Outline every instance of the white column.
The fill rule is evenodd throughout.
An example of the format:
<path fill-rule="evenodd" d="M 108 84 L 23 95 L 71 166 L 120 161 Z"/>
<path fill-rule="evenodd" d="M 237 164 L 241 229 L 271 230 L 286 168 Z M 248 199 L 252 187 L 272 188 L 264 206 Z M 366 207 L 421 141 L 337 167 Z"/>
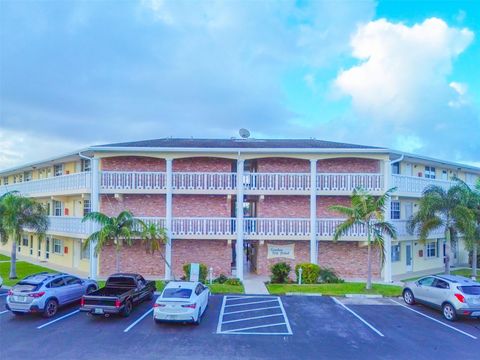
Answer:
<path fill-rule="evenodd" d="M 317 206 L 316 202 L 317 198 L 317 188 L 316 184 L 317 160 L 312 158 L 310 161 L 310 263 L 317 264 L 318 260 L 317 247 L 316 230 Z"/>
<path fill-rule="evenodd" d="M 384 275 L 384 282 L 388 283 L 392 282 L 392 274 L 391 251 L 391 240 L 392 240 L 390 236 L 385 236 L 384 239 Z M 389 160 L 384 160 L 384 169 L 383 173 L 384 177 L 384 191 L 387 191 L 391 186 L 392 181 L 391 174 L 391 164 Z M 391 200 L 389 199 L 385 206 L 385 221 L 391 221 Z"/>
<path fill-rule="evenodd" d="M 236 227 L 237 231 L 236 246 L 236 277 L 243 281 L 243 236 L 244 224 L 243 217 L 244 213 L 243 212 L 244 186 L 243 182 L 244 170 L 244 159 L 237 159 L 237 186 L 236 209 Z"/>
<path fill-rule="evenodd" d="M 99 196 L 100 178 L 99 158 L 91 158 L 91 193 L 90 197 L 91 211 L 96 212 L 100 211 L 100 200 Z M 90 245 L 90 252 L 89 257 L 90 261 L 89 268 L 89 275 L 91 279 L 96 279 L 98 274 L 98 258 L 95 253 L 96 243 L 91 242 Z M 94 223 L 91 223 L 90 228 L 90 233 L 98 230 L 98 225 Z M 50 248 L 53 246 L 50 244 Z"/>
<path fill-rule="evenodd" d="M 173 159 L 166 159 L 166 227 L 168 240 L 165 249 L 165 256 L 166 260 L 170 266 L 173 266 L 172 261 L 172 201 L 173 197 L 172 193 L 173 185 Z M 171 268 L 165 263 L 165 279 L 170 281 L 171 277 Z"/>

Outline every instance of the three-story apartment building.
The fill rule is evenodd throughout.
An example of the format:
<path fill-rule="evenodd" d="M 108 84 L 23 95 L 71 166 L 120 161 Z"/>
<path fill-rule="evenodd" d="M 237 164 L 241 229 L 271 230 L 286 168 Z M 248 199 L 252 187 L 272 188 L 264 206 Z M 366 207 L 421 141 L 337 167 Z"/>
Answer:
<path fill-rule="evenodd" d="M 109 215 L 116 215 L 123 210 L 128 210 L 146 222 L 154 222 L 166 228 L 170 239 L 163 250 L 172 267 L 166 267 L 159 254 L 146 254 L 139 240 L 121 252 L 121 271 L 136 271 L 148 276 L 169 278 L 182 275 L 182 265 L 192 262 L 201 262 L 212 268 L 214 275 L 233 275 L 242 279 L 249 272 L 268 276 L 270 266 L 279 260 L 292 263 L 310 262 L 334 269 L 344 278 L 364 278 L 366 274 L 366 233 L 363 227 L 357 226 L 336 243 L 332 241 L 334 230 L 342 220 L 341 216 L 329 210 L 329 206 L 336 204 L 348 205 L 351 191 L 359 185 L 373 194 L 381 194 L 391 187 L 397 187 L 386 217 L 396 225 L 398 240 L 386 239 L 384 265 L 378 252 L 374 256 L 374 276 L 391 282 L 392 276 L 443 267 L 444 236 L 441 230 L 431 233 L 428 241 L 423 242 L 406 231 L 406 221 L 415 211 L 423 189 L 431 183 L 448 188 L 454 175 L 472 185 L 480 175 L 480 168 L 396 152 L 388 149 L 316 140 L 218 139 L 164 139 L 94 146 L 75 153 L 0 171 L 0 194 L 16 190 L 45 204 L 50 216 L 50 225 L 46 238 L 41 240 L 27 228 L 17 250 L 22 255 L 103 277 L 115 270 L 114 246 L 107 246 L 97 256 L 93 249 L 84 249 L 82 243 L 94 229 L 94 225 L 80 221 L 88 211 L 101 211 Z M 469 257 L 461 239 L 452 245 L 454 250 L 454 264 L 465 264 Z M 7 252 L 11 245 L 0 245 L 0 251 Z"/>

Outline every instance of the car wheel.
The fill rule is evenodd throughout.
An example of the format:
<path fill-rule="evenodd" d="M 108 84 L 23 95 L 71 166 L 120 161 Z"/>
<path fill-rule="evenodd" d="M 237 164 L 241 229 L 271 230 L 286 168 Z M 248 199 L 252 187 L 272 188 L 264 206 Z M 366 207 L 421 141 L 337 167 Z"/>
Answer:
<path fill-rule="evenodd" d="M 128 317 L 130 314 L 132 310 L 133 306 L 131 301 L 127 301 L 123 310 L 121 314 L 123 318 L 124 317 Z"/>
<path fill-rule="evenodd" d="M 413 293 L 410 289 L 406 289 L 403 293 L 403 298 L 406 304 L 410 305 L 414 305 L 415 303 L 415 299 Z"/>
<path fill-rule="evenodd" d="M 443 315 L 446 320 L 451 321 L 455 321 L 457 318 L 457 316 L 455 308 L 449 303 L 447 303 L 443 305 L 442 310 Z"/>
<path fill-rule="evenodd" d="M 96 290 L 96 287 L 92 285 L 90 286 L 88 286 L 86 292 L 87 295 L 90 294 Z"/>
<path fill-rule="evenodd" d="M 57 313 L 58 309 L 58 302 L 54 299 L 49 299 L 46 304 L 42 315 L 44 316 L 42 317 L 48 318 L 52 317 Z"/>
<path fill-rule="evenodd" d="M 199 308 L 197 319 L 194 323 L 196 325 L 200 325 L 202 316 L 202 310 L 203 309 Z"/>

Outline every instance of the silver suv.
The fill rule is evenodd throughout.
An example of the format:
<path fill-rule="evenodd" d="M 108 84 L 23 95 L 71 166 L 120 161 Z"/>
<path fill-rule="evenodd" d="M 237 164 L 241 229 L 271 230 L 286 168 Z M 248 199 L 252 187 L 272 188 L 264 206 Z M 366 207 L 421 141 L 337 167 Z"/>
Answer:
<path fill-rule="evenodd" d="M 59 307 L 80 300 L 82 296 L 96 290 L 99 287 L 95 281 L 88 279 L 84 280 L 72 275 L 61 273 L 49 273 L 45 272 L 28 276 L 16 284 L 13 288 L 9 290 L 6 301 L 6 308 L 16 315 L 27 313 L 41 313 L 45 317 L 51 317 L 55 315 Z"/>
<path fill-rule="evenodd" d="M 441 310 L 446 320 L 455 321 L 459 317 L 467 317 L 480 318 L 480 283 L 474 281 L 465 277 L 452 275 L 436 275 L 434 276 L 426 276 L 414 282 L 409 282 L 405 284 L 403 292 L 403 299 L 408 305 L 412 305 L 416 302 Z"/>

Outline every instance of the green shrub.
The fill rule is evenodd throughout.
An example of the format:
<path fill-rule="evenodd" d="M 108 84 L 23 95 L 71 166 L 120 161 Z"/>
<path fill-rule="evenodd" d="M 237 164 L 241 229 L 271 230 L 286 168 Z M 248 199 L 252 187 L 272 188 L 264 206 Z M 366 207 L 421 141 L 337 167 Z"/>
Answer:
<path fill-rule="evenodd" d="M 291 270 L 291 266 L 288 264 L 284 262 L 280 262 L 273 265 L 272 265 L 270 269 L 272 274 L 271 277 L 271 282 L 274 283 L 286 283 L 288 280 L 289 274 Z"/>
<path fill-rule="evenodd" d="M 206 265 L 201 263 L 200 265 L 199 263 L 199 281 L 203 283 L 205 283 L 208 275 L 208 269 Z M 183 269 L 185 274 L 185 278 L 188 282 L 190 278 L 190 268 L 191 264 L 185 264 L 183 267 Z"/>
<path fill-rule="evenodd" d="M 241 285 L 241 281 L 237 278 L 228 278 L 225 282 L 226 285 L 240 286 Z"/>
<path fill-rule="evenodd" d="M 222 284 L 226 282 L 228 279 L 228 277 L 226 275 L 222 274 L 220 274 L 219 277 L 218 277 L 213 281 L 216 283 Z"/>
<path fill-rule="evenodd" d="M 339 277 L 333 269 L 327 268 L 320 268 L 319 277 L 318 281 L 321 283 L 342 283 L 345 281 Z"/>
<path fill-rule="evenodd" d="M 302 284 L 314 284 L 318 282 L 318 280 L 320 273 L 320 268 L 318 265 L 310 263 L 301 263 L 296 265 L 295 270 L 295 272 L 298 280 L 299 276 L 299 270 L 301 267 L 302 271 Z"/>

